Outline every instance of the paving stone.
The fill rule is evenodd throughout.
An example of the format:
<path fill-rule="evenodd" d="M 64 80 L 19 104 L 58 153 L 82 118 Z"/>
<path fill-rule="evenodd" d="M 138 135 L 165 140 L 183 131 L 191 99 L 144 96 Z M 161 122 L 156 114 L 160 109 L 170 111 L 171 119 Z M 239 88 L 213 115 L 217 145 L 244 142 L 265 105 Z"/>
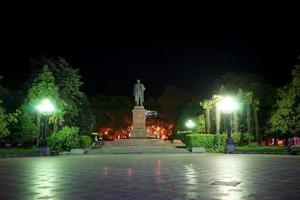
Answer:
<path fill-rule="evenodd" d="M 213 154 L 206 153 L 197 155 L 193 154 L 115 154 L 93 155 L 63 156 L 35 158 L 6 158 L 0 159 L 0 199 L 120 199 L 124 200 L 129 199 L 222 199 L 300 199 L 300 157 L 295 156 L 269 155 L 235 155 Z"/>

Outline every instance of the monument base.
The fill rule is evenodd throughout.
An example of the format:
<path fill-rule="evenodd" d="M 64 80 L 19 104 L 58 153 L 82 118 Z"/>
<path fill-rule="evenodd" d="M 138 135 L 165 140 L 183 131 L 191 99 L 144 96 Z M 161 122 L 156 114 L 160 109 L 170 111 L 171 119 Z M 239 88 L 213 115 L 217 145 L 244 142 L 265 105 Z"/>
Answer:
<path fill-rule="evenodd" d="M 132 130 L 130 134 L 130 138 L 148 138 L 147 129 L 145 128 L 136 128 Z"/>
<path fill-rule="evenodd" d="M 146 112 L 143 106 L 135 106 L 133 110 L 132 109 L 133 117 L 133 128 L 130 134 L 130 137 L 133 138 L 147 138 L 148 136 L 146 127 L 146 123 L 145 112 Z"/>

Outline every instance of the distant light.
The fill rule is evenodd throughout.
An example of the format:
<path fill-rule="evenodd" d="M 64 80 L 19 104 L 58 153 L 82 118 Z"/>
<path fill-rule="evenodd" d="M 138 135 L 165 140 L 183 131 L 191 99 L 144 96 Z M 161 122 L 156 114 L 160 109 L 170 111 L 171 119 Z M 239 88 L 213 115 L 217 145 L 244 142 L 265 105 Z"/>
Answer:
<path fill-rule="evenodd" d="M 191 129 L 195 127 L 195 122 L 191 120 L 188 120 L 185 125 L 186 125 L 187 128 Z"/>
<path fill-rule="evenodd" d="M 47 98 L 43 100 L 36 106 L 36 108 L 38 111 L 39 112 L 45 114 L 49 114 L 55 111 L 55 107 L 54 106 L 48 98 Z"/>
<path fill-rule="evenodd" d="M 224 96 L 226 97 L 222 97 L 220 101 L 219 101 L 217 105 L 218 109 L 222 112 L 229 113 L 231 113 L 237 110 L 238 108 L 238 104 L 237 102 L 233 97 L 229 96 Z"/>

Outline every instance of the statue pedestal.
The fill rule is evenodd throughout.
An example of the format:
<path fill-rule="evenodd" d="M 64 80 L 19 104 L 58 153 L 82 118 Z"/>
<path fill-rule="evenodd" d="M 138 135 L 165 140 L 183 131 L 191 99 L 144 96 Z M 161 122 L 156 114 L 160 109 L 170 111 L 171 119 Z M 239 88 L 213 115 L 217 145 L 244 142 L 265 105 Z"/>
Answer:
<path fill-rule="evenodd" d="M 133 128 L 130 134 L 131 138 L 144 138 L 148 137 L 147 132 L 146 125 L 146 121 L 145 112 L 146 112 L 143 106 L 135 106 L 133 110 L 132 109 L 133 117 Z"/>

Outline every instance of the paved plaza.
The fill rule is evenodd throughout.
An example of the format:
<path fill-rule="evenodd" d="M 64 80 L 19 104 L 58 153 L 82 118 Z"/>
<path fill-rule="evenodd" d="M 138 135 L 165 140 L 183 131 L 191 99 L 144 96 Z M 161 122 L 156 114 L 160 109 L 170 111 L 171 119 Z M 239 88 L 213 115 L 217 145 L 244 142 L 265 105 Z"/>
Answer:
<path fill-rule="evenodd" d="M 144 199 L 172 199 L 176 200 L 187 199 L 224 199 L 228 200 L 241 199 L 300 199 L 300 157 L 294 156 L 266 155 L 235 155 L 213 154 L 142 154 L 120 155 L 91 155 L 22 158 L 6 158 L 0 159 L 0 199 L 116 199 L 127 200 Z"/>

